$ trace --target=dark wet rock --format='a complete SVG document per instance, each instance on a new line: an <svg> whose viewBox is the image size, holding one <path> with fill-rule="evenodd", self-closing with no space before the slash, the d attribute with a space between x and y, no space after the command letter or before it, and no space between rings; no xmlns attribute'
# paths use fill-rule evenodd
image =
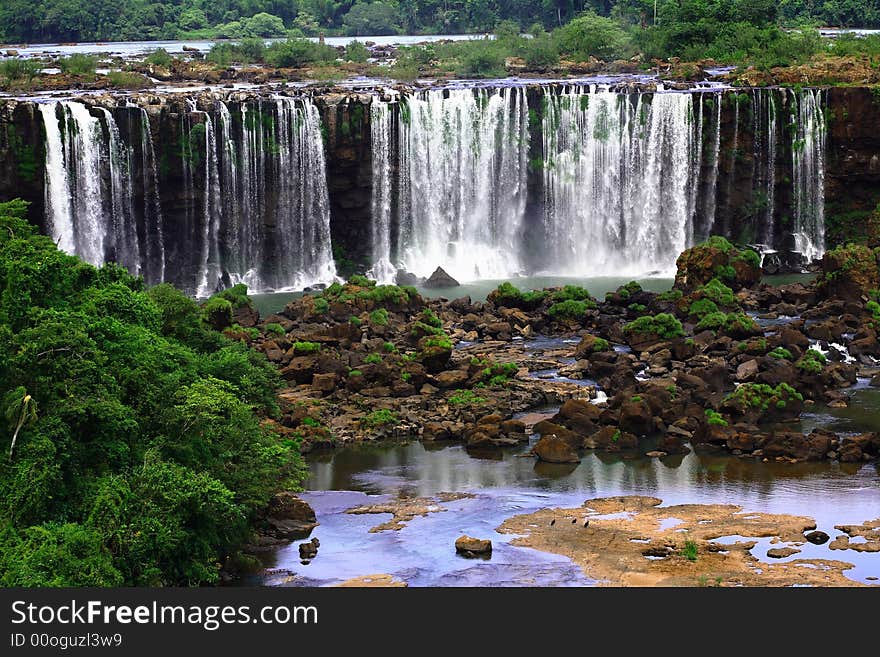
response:
<svg viewBox="0 0 880 657"><path fill-rule="evenodd" d="M534 454L542 461L550 463L579 463L580 459L574 449L572 449L566 441L554 435L547 435L541 437L535 445L533 449Z"/></svg>
<svg viewBox="0 0 880 657"><path fill-rule="evenodd" d="M460 283L452 277L440 267L438 267L424 283L423 286L427 288L447 288L460 286Z"/></svg>
<svg viewBox="0 0 880 657"><path fill-rule="evenodd" d="M762 439L759 446L765 456L769 458L780 457L785 457L801 461L817 461L824 460L835 445L834 435L815 431L808 435L797 432L773 432Z"/></svg>
<svg viewBox="0 0 880 657"><path fill-rule="evenodd" d="M549 436L553 436L567 444L572 449L579 449L582 445L584 440L584 436L550 420L544 420L534 425L532 432L544 437Z"/></svg>
<svg viewBox="0 0 880 657"><path fill-rule="evenodd" d="M317 555L318 551L318 546L311 542L301 542L298 546L299 555L302 560L310 560L314 559Z"/></svg>
<svg viewBox="0 0 880 657"><path fill-rule="evenodd" d="M422 279L416 275L404 270L397 270L395 278L395 283L400 286L415 286L422 282Z"/></svg>
<svg viewBox="0 0 880 657"><path fill-rule="evenodd" d="M315 513L309 504L292 492L278 492L270 501L266 512L265 527L265 534L281 539L290 540L306 536L318 525Z"/></svg>
<svg viewBox="0 0 880 657"><path fill-rule="evenodd" d="M638 446L638 438L632 434L621 430L614 426L604 426L591 436L584 441L584 448L597 449L608 451L615 451L636 449Z"/></svg>
<svg viewBox="0 0 880 657"><path fill-rule="evenodd" d="M491 554L492 550L492 545L491 540L474 538L466 535L463 535L456 539L455 545L456 552L464 556L470 556Z"/></svg>
<svg viewBox="0 0 880 657"><path fill-rule="evenodd" d="M642 399L634 396L633 399L623 404L620 409L620 413L618 422L621 430L638 435L646 435L653 432L654 428L654 417L648 404Z"/></svg>
<svg viewBox="0 0 880 657"><path fill-rule="evenodd" d="M812 544L821 545L826 543L831 538L828 534L822 531L818 530L808 532L805 536L806 540Z"/></svg>

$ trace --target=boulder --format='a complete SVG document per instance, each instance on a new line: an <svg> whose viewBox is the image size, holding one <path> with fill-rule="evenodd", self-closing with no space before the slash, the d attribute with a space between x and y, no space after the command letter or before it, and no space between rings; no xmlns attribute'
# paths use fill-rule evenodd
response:
<svg viewBox="0 0 880 657"><path fill-rule="evenodd" d="M584 440L584 436L561 425L555 423L550 420L544 420L534 425L533 432L543 437L551 435L567 444L572 449L579 449L582 445Z"/></svg>
<svg viewBox="0 0 880 657"><path fill-rule="evenodd" d="M314 356L301 356L291 358L289 364L280 371L281 377L288 381L293 381L299 384L304 384L311 383L317 366L318 359Z"/></svg>
<svg viewBox="0 0 880 657"><path fill-rule="evenodd" d="M636 449L638 446L638 440L636 436L630 433L622 431L618 428L614 426L603 426L595 433L584 441L584 448L598 449L608 451L615 451L631 449Z"/></svg>
<svg viewBox="0 0 880 657"><path fill-rule="evenodd" d="M737 367L736 374L736 380L742 382L752 380L757 375L759 368L759 364L756 359L752 359L741 364Z"/></svg>
<svg viewBox="0 0 880 657"><path fill-rule="evenodd" d="M832 436L815 431L808 435L797 432L774 432L764 437L759 446L765 456L770 458L777 457L786 457L796 459L800 461L817 461L826 459L828 452L832 450L833 442Z"/></svg>
<svg viewBox="0 0 880 657"><path fill-rule="evenodd" d="M312 387L317 390L325 394L329 394L336 390L338 378L336 374L331 372L332 373L314 374L312 380Z"/></svg>
<svg viewBox="0 0 880 657"><path fill-rule="evenodd" d="M290 540L306 536L318 525L315 513L309 504L291 492L283 491L274 495L268 504L265 521L267 529L266 533L280 539Z"/></svg>
<svg viewBox="0 0 880 657"><path fill-rule="evenodd" d="M642 399L633 398L633 400L626 402L621 406L619 420L619 426L621 430L638 435L646 435L653 432L654 428L654 418L649 405Z"/></svg>
<svg viewBox="0 0 880 657"><path fill-rule="evenodd" d="M465 370L447 370L437 374L435 378L438 387L442 389L459 388L465 385L469 378L468 372Z"/></svg>
<svg viewBox="0 0 880 657"><path fill-rule="evenodd" d="M423 286L427 288L447 288L460 286L460 283L452 277L440 267L438 267L425 282Z"/></svg>
<svg viewBox="0 0 880 657"><path fill-rule="evenodd" d="M542 461L550 463L579 463L580 459L575 451L569 445L566 441L554 435L548 435L540 438L533 448L533 453Z"/></svg>
<svg viewBox="0 0 880 657"><path fill-rule="evenodd" d="M818 530L808 532L805 536L806 540L810 542L817 545L821 545L827 542L831 538L828 534L822 531Z"/></svg>
<svg viewBox="0 0 880 657"><path fill-rule="evenodd" d="M466 535L463 535L456 539L455 545L456 552L465 556L470 556L491 554L492 550L492 545L491 540L474 538Z"/></svg>

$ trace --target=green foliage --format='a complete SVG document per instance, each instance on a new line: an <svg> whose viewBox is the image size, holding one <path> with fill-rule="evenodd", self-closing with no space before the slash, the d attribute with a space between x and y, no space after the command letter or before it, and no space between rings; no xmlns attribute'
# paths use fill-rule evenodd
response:
<svg viewBox="0 0 880 657"><path fill-rule="evenodd" d="M294 351L297 355L304 355L318 353L322 347L320 343L304 341L299 341L294 343L293 347Z"/></svg>
<svg viewBox="0 0 880 657"><path fill-rule="evenodd" d="M592 56L606 61L625 58L631 53L627 34L615 20L599 16L592 12L587 12L558 29L554 34L560 50L565 54L581 61L587 61Z"/></svg>
<svg viewBox="0 0 880 657"><path fill-rule="evenodd" d="M689 539L685 541L684 546L682 550L682 555L686 557L689 561L693 562L697 560L698 556L698 547L696 542Z"/></svg>
<svg viewBox="0 0 880 657"><path fill-rule="evenodd" d="M378 409L369 413L361 419L361 424L364 428L373 430L398 423L398 417L396 413L387 409Z"/></svg>
<svg viewBox="0 0 880 657"><path fill-rule="evenodd" d="M10 586L194 585L217 582L219 564L249 538L249 524L276 490L298 487L304 470L296 448L281 441L260 419L277 414L275 394L280 382L276 369L260 354L226 339L206 322L219 313L227 323L234 304L248 303L244 288L213 297L203 308L167 284L144 290L144 284L116 265L97 269L61 252L24 221L22 204L0 204L0 398L9 430L1 442L5 458L0 461L0 583Z"/></svg>
<svg viewBox="0 0 880 657"><path fill-rule="evenodd" d="M379 285L368 290L364 290L358 293L359 298L370 300L378 304L406 305L409 301L418 297L418 293L414 287L408 286L384 285Z"/></svg>
<svg viewBox="0 0 880 657"><path fill-rule="evenodd" d="M792 360L793 358L792 353L787 349L783 347L777 347L770 352L766 355L772 358L786 360Z"/></svg>
<svg viewBox="0 0 880 657"><path fill-rule="evenodd" d="M359 317L355 316L351 316L353 317L350 317L349 322L353 325L357 327L359 327L362 325L362 321Z"/></svg>
<svg viewBox="0 0 880 657"><path fill-rule="evenodd" d="M349 278L348 283L359 287L371 288L376 286L377 282L366 277L362 275L354 275Z"/></svg>
<svg viewBox="0 0 880 657"><path fill-rule="evenodd" d="M478 396L475 392L471 390L464 389L464 390L457 391L448 398L448 403L455 405L475 405L485 403L488 399Z"/></svg>
<svg viewBox="0 0 880 657"><path fill-rule="evenodd" d="M688 310L688 315L702 318L711 313L718 313L718 307L715 302L707 298L702 298L692 302Z"/></svg>
<svg viewBox="0 0 880 657"><path fill-rule="evenodd" d="M706 408L704 412L706 419L709 425L724 426L728 426L728 422L721 414L716 411L712 409Z"/></svg>
<svg viewBox="0 0 880 657"><path fill-rule="evenodd" d="M716 249L722 253L726 254L735 247L723 236L713 235L708 238L703 244L703 246L710 247Z"/></svg>
<svg viewBox="0 0 880 657"><path fill-rule="evenodd" d="M375 1L354 4L341 20L345 31L349 35L385 35L396 34L399 30L397 7L390 2Z"/></svg>
<svg viewBox="0 0 880 657"><path fill-rule="evenodd" d="M388 323L388 311L383 308L378 308L370 313L369 317L371 324L378 326L386 326Z"/></svg>
<svg viewBox="0 0 880 657"><path fill-rule="evenodd" d="M756 268L760 268L761 264L761 259L759 254L755 251L749 248L743 248L734 259L746 262L749 266Z"/></svg>
<svg viewBox="0 0 880 657"><path fill-rule="evenodd" d="M174 59L164 48L159 48L150 52L145 59L145 62L152 65L166 68L170 67Z"/></svg>
<svg viewBox="0 0 880 657"><path fill-rule="evenodd" d="M699 331L706 330L718 330L724 327L727 320L727 315L722 312L710 312L702 317L695 329Z"/></svg>
<svg viewBox="0 0 880 657"><path fill-rule="evenodd" d="M723 283L717 278L713 278L709 282L697 289L698 296L712 301L719 307L733 307L738 305L732 289Z"/></svg>
<svg viewBox="0 0 880 657"><path fill-rule="evenodd" d="M58 66L62 72L71 75L94 75L97 67L97 57L83 54L75 54L59 59Z"/></svg>
<svg viewBox="0 0 880 657"><path fill-rule="evenodd" d="M779 402L783 402L783 407L788 400L795 399L802 402L803 396L791 386L783 382L774 387L767 384L745 383L738 386L734 392L725 397L725 402L729 401L745 408L752 408L766 411L772 405L778 406Z"/></svg>
<svg viewBox="0 0 880 657"><path fill-rule="evenodd" d="M827 362L826 357L820 352L814 349L808 349L805 353L796 363L796 367L801 370L810 374L818 374L822 372Z"/></svg>
<svg viewBox="0 0 880 657"><path fill-rule="evenodd" d="M154 85L148 78L138 73L122 71L111 71L106 74L107 80L114 89L126 89L133 90L150 88Z"/></svg>
<svg viewBox="0 0 880 657"><path fill-rule="evenodd" d="M294 38L281 42L274 43L267 48L265 58L266 62L272 66L282 68L296 68L314 64L334 62L337 58L337 51L329 45L317 43L306 39Z"/></svg>
<svg viewBox="0 0 880 657"><path fill-rule="evenodd" d="M653 334L664 339L671 339L677 337L683 336L684 332L680 321L672 315L668 313L660 313L653 316L643 316L625 325L623 329L625 333L642 333Z"/></svg>
<svg viewBox="0 0 880 657"><path fill-rule="evenodd" d="M366 63L369 57L369 52L365 45L359 41L353 40L345 47L345 59L350 62L359 63Z"/></svg>
<svg viewBox="0 0 880 657"><path fill-rule="evenodd" d="M275 323L267 323L265 326L265 332L271 334L281 336L285 335L285 331L281 324Z"/></svg>
<svg viewBox="0 0 880 657"><path fill-rule="evenodd" d="M590 308L595 308L595 303L588 301L581 301L570 299L569 300L553 304L548 310L548 315L553 319L557 321L564 320L571 320L575 321L583 319Z"/></svg>
<svg viewBox="0 0 880 657"><path fill-rule="evenodd" d="M318 296L314 298L314 302L313 306L316 313L321 314L326 313L329 309L329 302L322 297Z"/></svg>
<svg viewBox="0 0 880 657"><path fill-rule="evenodd" d="M580 301L591 301L592 299L588 290L580 286L572 285L565 285L562 289L557 291L552 294L551 298L554 303L559 303L571 300Z"/></svg>
<svg viewBox="0 0 880 657"><path fill-rule="evenodd" d="M425 308L422 312L420 316L420 321L430 326L438 329L442 327L442 321L431 308Z"/></svg>
<svg viewBox="0 0 880 657"><path fill-rule="evenodd" d="M38 75L42 69L42 65L38 60L28 59L11 58L0 60L0 77L8 82L13 82L23 80L29 83Z"/></svg>
<svg viewBox="0 0 880 657"><path fill-rule="evenodd" d="M548 293L544 291L540 291L536 290L524 293L509 282L505 282L500 284L492 294L492 297L498 306L518 308L529 310L536 308L547 298Z"/></svg>
<svg viewBox="0 0 880 657"><path fill-rule="evenodd" d="M364 362L368 364L377 364L382 362L382 357L378 354L372 353L365 356Z"/></svg>
<svg viewBox="0 0 880 657"><path fill-rule="evenodd" d="M676 289L672 289L658 295L657 299L662 302L676 302L682 298L683 294L681 290Z"/></svg>

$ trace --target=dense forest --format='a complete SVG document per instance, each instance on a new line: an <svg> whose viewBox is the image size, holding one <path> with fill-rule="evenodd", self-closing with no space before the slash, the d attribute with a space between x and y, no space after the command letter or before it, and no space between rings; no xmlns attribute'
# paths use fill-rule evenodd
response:
<svg viewBox="0 0 880 657"><path fill-rule="evenodd" d="M186 38L222 38L299 36L332 35L376 35L402 33L439 34L491 31L501 21L515 21L524 31L540 24L545 30L560 26L585 10L615 19L624 26L651 27L655 25L683 31L702 30L707 16L726 22L736 22L738 15L753 23L748 14L763 14L776 24L789 25L808 23L837 26L880 27L880 0L782 0L778 2L738 0L727 2L719 0L534 0L207 0L5 0L0 7L0 40L11 42L146 40Z"/></svg>
<svg viewBox="0 0 880 657"><path fill-rule="evenodd" d="M249 538L250 523L277 489L298 486L303 470L297 444L274 434L262 418L276 414L277 372L262 355L214 330L231 322L236 306L249 303L241 288L231 288L201 306L166 283L149 289L116 264L97 269L63 252L25 220L26 203L15 201L0 204L0 403L6 424L0 461L0 586L192 585L216 582L224 560Z"/></svg>

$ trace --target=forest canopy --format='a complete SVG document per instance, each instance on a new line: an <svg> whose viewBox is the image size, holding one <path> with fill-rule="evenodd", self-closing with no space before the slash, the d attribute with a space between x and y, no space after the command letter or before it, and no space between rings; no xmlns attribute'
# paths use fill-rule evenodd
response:
<svg viewBox="0 0 880 657"><path fill-rule="evenodd" d="M304 470L296 442L278 437L263 419L276 414L277 373L264 356L212 329L206 309L228 308L247 301L241 288L223 292L203 307L166 283L149 289L117 264L96 268L64 253L25 220L25 202L0 203L0 410L3 416L0 444L0 586L194 585L217 582L221 565L249 539L251 523L277 490L298 487Z"/></svg>
<svg viewBox="0 0 880 657"><path fill-rule="evenodd" d="M728 3L715 0L615 0L299 0L5 0L0 7L0 40L8 42L55 42L205 38L279 37L288 34L303 36L326 35L441 34L493 31L500 21L513 21L524 31L538 25L548 30L559 27L586 10L614 19L623 25L648 27L656 24L675 31L691 32L714 27L705 23L708 16L715 23L755 23L758 19L782 25L815 24L850 27L880 27L880 0L782 0L778 2L737 0Z"/></svg>

